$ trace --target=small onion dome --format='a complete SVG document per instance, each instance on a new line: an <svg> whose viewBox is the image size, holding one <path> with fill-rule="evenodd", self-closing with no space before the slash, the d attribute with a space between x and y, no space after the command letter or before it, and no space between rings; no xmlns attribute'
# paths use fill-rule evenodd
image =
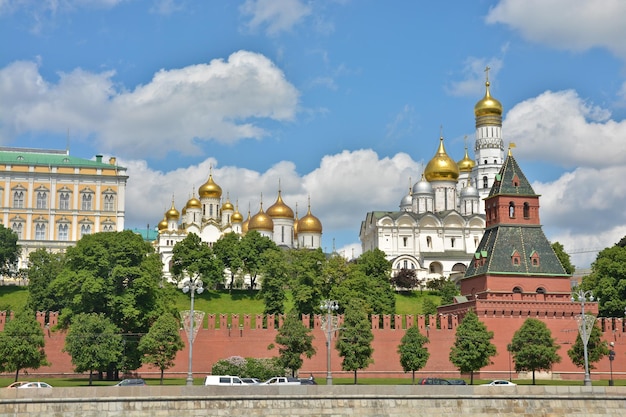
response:
<svg viewBox="0 0 626 417"><path fill-rule="evenodd" d="M167 218L165 217L159 222L157 227L159 232L166 230L167 230L168 226Z"/></svg>
<svg viewBox="0 0 626 417"><path fill-rule="evenodd" d="M467 186L462 189L460 194L461 198L468 197L479 197L479 194L478 189L471 184L470 180L467 185Z"/></svg>
<svg viewBox="0 0 626 417"><path fill-rule="evenodd" d="M234 207L232 203L231 203L228 198L227 200L222 206L222 210L228 210L233 211L234 209Z"/></svg>
<svg viewBox="0 0 626 417"><path fill-rule="evenodd" d="M242 214L238 211L238 208L236 208L234 213L232 214L231 218L231 222L234 223L239 223L243 222L243 218Z"/></svg>
<svg viewBox="0 0 626 417"><path fill-rule="evenodd" d="M445 150L443 142L443 137L440 137L440 142L438 150L435 156L430 160L425 169L424 172L425 179L430 182L434 180L447 181L456 181L460 174L459 169L455 161L449 157Z"/></svg>
<svg viewBox="0 0 626 417"><path fill-rule="evenodd" d="M212 177L211 173L206 183L201 186L198 191L200 198L220 198L222 194L222 190L220 186L215 183Z"/></svg>
<svg viewBox="0 0 626 417"><path fill-rule="evenodd" d="M180 215L179 211L175 208L174 203L172 200L172 205L170 209L165 213L165 218L168 220L178 220L180 216Z"/></svg>
<svg viewBox="0 0 626 417"><path fill-rule="evenodd" d="M188 200L185 206L186 209L190 209L195 208L200 209L202 206L201 202L194 196Z"/></svg>
<svg viewBox="0 0 626 417"><path fill-rule="evenodd" d="M261 207L258 213L253 216L250 220L248 224L248 230L267 231L273 231L273 222L270 216L264 212L261 203Z"/></svg>
<svg viewBox="0 0 626 417"><path fill-rule="evenodd" d="M297 237L298 233L298 225L299 221L297 217L297 213L296 212L293 228L294 237Z"/></svg>
<svg viewBox="0 0 626 417"><path fill-rule="evenodd" d="M311 214L310 205L308 211L303 218L298 221L298 226L297 228L298 234L305 233L322 233L322 224L318 218Z"/></svg>
<svg viewBox="0 0 626 417"><path fill-rule="evenodd" d="M421 179L419 182L415 183L412 190L412 194L417 195L430 194L428 195L433 194L433 190L432 186L429 182L424 179L424 175L423 173Z"/></svg>
<svg viewBox="0 0 626 417"><path fill-rule="evenodd" d="M412 206L412 195L410 189L409 192L406 196L404 196L400 203L400 207L402 208L404 207L408 207Z"/></svg>
<svg viewBox="0 0 626 417"><path fill-rule="evenodd" d="M185 216L184 215L186 214L187 210L186 206L184 207L183 207L181 211L181 215Z"/></svg>
<svg viewBox="0 0 626 417"><path fill-rule="evenodd" d="M283 202L280 189L279 191L277 201L273 205L268 208L267 213L271 218L281 218L294 219L294 213L292 209Z"/></svg>
<svg viewBox="0 0 626 417"><path fill-rule="evenodd" d="M489 88L490 84L487 80L485 84L486 88L485 96L481 100L477 102L474 108L474 112L476 117L491 115L501 116L503 112L503 108L501 103L495 98L491 97Z"/></svg>
<svg viewBox="0 0 626 417"><path fill-rule="evenodd" d="M242 223L242 234L244 234L245 235L248 231L248 226L251 219L250 215L250 211L248 211L248 215L246 220Z"/></svg>
<svg viewBox="0 0 626 417"><path fill-rule="evenodd" d="M471 172L475 165L475 163L469 156L467 146L465 149L465 154L463 159L457 162L458 167L461 172Z"/></svg>

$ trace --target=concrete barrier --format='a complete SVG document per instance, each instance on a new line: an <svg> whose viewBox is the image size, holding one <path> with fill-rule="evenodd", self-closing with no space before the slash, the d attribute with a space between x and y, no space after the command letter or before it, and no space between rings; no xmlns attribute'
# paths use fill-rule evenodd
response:
<svg viewBox="0 0 626 417"><path fill-rule="evenodd" d="M602 417L623 416L626 409L626 387L540 386L495 387L479 386L367 386L338 385L334 386L286 386L212 387L196 386L90 387L40 389L0 389L0 416L114 417L207 416L283 417L290 416L325 416L329 417L350 416L377 417L436 416L472 417L515 416L539 416L546 417L567 416Z"/></svg>

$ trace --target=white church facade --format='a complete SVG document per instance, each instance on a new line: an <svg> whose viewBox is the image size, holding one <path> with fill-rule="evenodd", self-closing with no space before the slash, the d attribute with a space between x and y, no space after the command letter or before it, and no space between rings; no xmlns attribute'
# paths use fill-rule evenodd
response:
<svg viewBox="0 0 626 417"><path fill-rule="evenodd" d="M223 199L221 187L215 182L211 171L208 179L198 190L198 197L194 196L190 198L180 212L176 209L174 200L170 209L165 212L163 220L158 224L158 237L155 242L155 248L160 255L164 266L163 274L165 279L171 279L170 268L175 244L183 240L188 234L193 233L199 236L202 242L210 246L226 234L233 232L241 236L251 231L256 231L263 236L270 238L277 246L284 248L296 248L317 249L321 247L322 231L322 222L311 213L310 202L306 215L299 219L292 209L283 201L280 186L276 201L265 212L261 201L259 212L252 216L249 211L246 220L236 207L232 204L229 198Z"/></svg>
<svg viewBox="0 0 626 417"><path fill-rule="evenodd" d="M370 211L362 222L359 235L363 252L380 248L392 263L392 275L403 269L412 269L422 282L442 277L449 277L454 280L462 277L480 242L485 229L485 212L483 199L488 196L491 187L505 159L504 146L502 136L502 104L491 96L487 77L485 96L474 107L476 124L474 154L474 159L470 158L466 146L464 159L456 162L448 156L444 144L444 137L440 138L436 154L427 164L419 180L410 188L408 194L401 199L398 211Z"/></svg>

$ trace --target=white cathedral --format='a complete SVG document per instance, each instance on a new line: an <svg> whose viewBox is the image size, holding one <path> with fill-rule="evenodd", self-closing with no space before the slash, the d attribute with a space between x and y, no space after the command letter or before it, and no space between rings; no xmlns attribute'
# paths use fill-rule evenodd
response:
<svg viewBox="0 0 626 417"><path fill-rule="evenodd" d="M309 201L307 214L299 219L292 209L283 201L280 188L275 203L264 212L262 200L258 212L252 217L249 210L245 221L237 206L233 206L228 197L223 201L221 187L213 180L212 171L208 179L198 190L199 198L192 196L182 209L182 215L176 208L173 200L170 209L165 212L163 220L158 224L158 237L155 242L156 251L162 256L164 279L171 280L170 270L174 245L183 240L190 232L198 235L202 241L210 246L226 234L233 232L242 236L253 230L270 239L280 247L287 248L296 248L317 249L321 247L322 225L319 219L312 214Z"/></svg>
<svg viewBox="0 0 626 417"><path fill-rule="evenodd" d="M444 138L440 138L438 149L434 157L428 162L419 181L409 188L409 193L402 198L398 211L370 211L362 223L359 234L363 252L378 248L386 253L386 258L392 262L392 275L403 269L413 269L422 282L442 277L450 277L453 281L462 277L481 240L486 225L483 199L487 197L505 158L502 134L502 104L490 95L488 76L485 95L474 107L476 124L474 153L475 159L470 159L466 146L464 159L456 162L449 157L444 147Z"/></svg>

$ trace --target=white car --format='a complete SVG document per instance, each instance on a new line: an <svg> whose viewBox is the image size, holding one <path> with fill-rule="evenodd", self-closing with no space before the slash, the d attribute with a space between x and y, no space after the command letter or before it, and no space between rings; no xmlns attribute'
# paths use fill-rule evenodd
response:
<svg viewBox="0 0 626 417"><path fill-rule="evenodd" d="M492 386L516 386L517 384L511 382L506 380L495 380L483 385Z"/></svg>
<svg viewBox="0 0 626 417"><path fill-rule="evenodd" d="M52 386L44 382L30 382L26 383L17 387L18 389L29 388L52 388Z"/></svg>
<svg viewBox="0 0 626 417"><path fill-rule="evenodd" d="M286 377L273 377L266 381L259 384L260 385L301 385L301 381L300 380L296 378Z"/></svg>

